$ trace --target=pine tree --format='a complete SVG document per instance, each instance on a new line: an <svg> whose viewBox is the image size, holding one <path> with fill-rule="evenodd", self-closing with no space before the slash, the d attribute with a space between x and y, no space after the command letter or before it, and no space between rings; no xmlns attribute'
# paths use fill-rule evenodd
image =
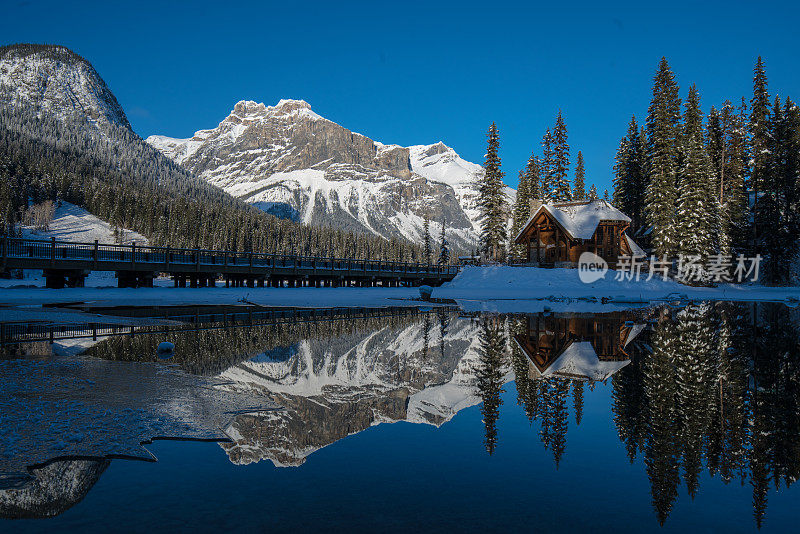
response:
<svg viewBox="0 0 800 534"><path fill-rule="evenodd" d="M665 57L662 57L654 79L653 94L648 110L646 125L647 135L646 153L647 157L647 170L646 209L645 215L646 223L651 229L652 245L656 254L663 257L671 257L675 251L676 241L674 231L677 175L679 163L679 149L681 133L681 103L677 84Z"/></svg>
<svg viewBox="0 0 800 534"><path fill-rule="evenodd" d="M475 371L477 389L482 401L481 411L485 428L484 444L489 456L493 454L498 441L496 423L499 416L499 409L502 402L501 396L502 390L502 352L505 344L498 318L485 318L479 333L480 353L478 365Z"/></svg>
<svg viewBox="0 0 800 534"><path fill-rule="evenodd" d="M647 182L647 174L645 166L646 157L645 152L645 138L644 131L639 129L635 117L632 117L627 134L621 141L615 160L613 186L614 184L613 202L616 207L631 217L631 228L634 232L639 230L644 224L645 200L645 194Z"/></svg>
<svg viewBox="0 0 800 534"><path fill-rule="evenodd" d="M441 223L440 246L440 250L439 257L438 261L440 265L444 265L449 264L450 260L450 255L449 244L446 238L446 227L444 218Z"/></svg>
<svg viewBox="0 0 800 534"><path fill-rule="evenodd" d="M527 162L524 174L527 188L527 195L530 200L540 200L543 198L541 181L540 166L540 160L532 153Z"/></svg>
<svg viewBox="0 0 800 534"><path fill-rule="evenodd" d="M603 200L607 201L605 202L610 202L610 197L608 189L604 189Z"/></svg>
<svg viewBox="0 0 800 534"><path fill-rule="evenodd" d="M553 147L554 143L553 136L551 131L548 127L542 141L542 157L539 163L540 189L541 195L541 200L545 203L550 202L554 196L554 151Z"/></svg>
<svg viewBox="0 0 800 534"><path fill-rule="evenodd" d="M719 212L717 234L717 239L720 252L724 254L731 254L734 250L743 252L746 235L747 214L746 193L744 186L746 158L745 149L746 135L741 117L730 102L726 100L719 112L713 106L708 114L707 135L707 148L713 173L713 185L714 193L717 198Z"/></svg>
<svg viewBox="0 0 800 534"><path fill-rule="evenodd" d="M750 177L750 188L757 199L763 188L764 184L768 179L770 164L769 138L770 110L770 98L767 87L767 78L764 64L760 55L754 68L753 87L753 94L750 107L751 111L749 124L752 159L752 167Z"/></svg>
<svg viewBox="0 0 800 534"><path fill-rule="evenodd" d="M596 186L597 185L592 184L589 191L588 195L588 199L591 200L596 200L600 197L598 197L598 192Z"/></svg>
<svg viewBox="0 0 800 534"><path fill-rule="evenodd" d="M576 161L575 176L573 184L573 200L586 200L585 181L584 159L581 151L578 151Z"/></svg>
<svg viewBox="0 0 800 534"><path fill-rule="evenodd" d="M479 187L479 204L481 211L482 221L480 241L482 253L487 257L495 261L502 261L504 254L504 246L506 242L506 211L503 178L504 174L501 169L501 161L499 155L499 133L496 125L493 121L487 135L488 141L487 151L484 166L485 171Z"/></svg>
<svg viewBox="0 0 800 534"><path fill-rule="evenodd" d="M427 264L432 264L432 249L431 245L430 224L429 218L426 212L423 219L423 236L424 244L423 242L424 257Z"/></svg>
<svg viewBox="0 0 800 534"><path fill-rule="evenodd" d="M568 201L572 200L572 192L568 175L570 162L569 157L569 150L567 129L560 110L559 110L553 134L553 140L554 144L553 151L552 186L553 190L552 197L553 201Z"/></svg>
<svg viewBox="0 0 800 534"><path fill-rule="evenodd" d="M526 223L530 215L530 202L528 181L525 172L519 171L519 182L514 207L512 230L510 237L510 249L514 251L514 255L520 258L525 254L525 247L520 245L514 245L513 241L522 229L524 224Z"/></svg>
<svg viewBox="0 0 800 534"><path fill-rule="evenodd" d="M676 222L677 243L676 252L685 256L699 256L704 262L715 250L715 230L718 226L717 221L717 197L713 188L712 170L705 144L703 132L703 124L699 93L693 84L689 91L684 118L685 131L682 136L682 158L683 164L679 171L679 195Z"/></svg>

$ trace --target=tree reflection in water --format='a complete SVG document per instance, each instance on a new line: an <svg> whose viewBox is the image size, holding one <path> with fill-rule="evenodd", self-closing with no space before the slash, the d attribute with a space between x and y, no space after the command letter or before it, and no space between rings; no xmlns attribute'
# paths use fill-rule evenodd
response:
<svg viewBox="0 0 800 534"><path fill-rule="evenodd" d="M800 474L800 349L797 314L780 303L692 303L679 310L668 307L597 315L539 313L534 315L485 319L481 333L482 355L476 383L484 402L485 444L490 455L498 444L497 423L500 405L498 371L504 354L509 354L516 381L517 399L531 422L538 422L540 441L552 454L557 467L565 454L568 423L567 400L571 389L576 426L582 419L584 387L611 381L613 421L631 463L641 457L651 484L652 504L659 523L667 521L682 484L692 500L698 492L703 468L726 484L734 481L752 486L754 522L760 529L766 510L769 488L788 488Z"/></svg>

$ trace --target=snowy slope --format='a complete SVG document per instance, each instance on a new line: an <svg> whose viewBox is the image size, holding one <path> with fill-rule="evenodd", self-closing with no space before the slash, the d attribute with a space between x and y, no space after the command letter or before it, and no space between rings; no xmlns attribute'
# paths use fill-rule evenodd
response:
<svg viewBox="0 0 800 534"><path fill-rule="evenodd" d="M22 226L23 237L30 239L49 239L54 238L59 241L86 243L92 243L96 240L102 244L116 244L112 225L98 218L82 208L70 203L62 201L55 209L53 220L49 225L48 230L37 230L31 226ZM120 229L121 244L129 244L135 241L138 244L145 245L149 244L147 238L131 230Z"/></svg>
<svg viewBox="0 0 800 534"><path fill-rule="evenodd" d="M476 201L477 183L483 172L481 167L460 158L454 150L441 143L408 147L383 144L351 131L315 113L307 102L300 100L281 100L276 106L241 100L216 128L197 131L192 138L180 139L152 135L146 141L166 155L216 186L271 213L304 222L390 237L401 237L420 243L425 215L431 220L431 235L438 238L444 220L448 239L456 248L471 249L475 246L480 223ZM513 201L515 191L507 188L508 200Z"/></svg>

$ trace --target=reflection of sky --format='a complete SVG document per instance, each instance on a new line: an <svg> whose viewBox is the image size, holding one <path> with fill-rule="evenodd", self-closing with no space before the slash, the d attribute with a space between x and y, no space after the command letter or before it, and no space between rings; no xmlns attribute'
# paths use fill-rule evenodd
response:
<svg viewBox="0 0 800 534"><path fill-rule="evenodd" d="M362 531L379 525L379 530L436 531L446 524L462 525L464 531L498 530L616 532L632 531L692 532L702 528L731 533L753 530L751 488L734 483L727 486L705 474L701 478L701 490L693 503L679 487L680 496L663 530L658 528L650 503L650 488L642 460L629 464L611 418L611 387L600 385L592 392L587 389L583 422L576 429L571 416L568 449L557 470L519 406L513 384L506 384L499 422L499 443L495 454L489 458L482 445L483 424L478 406L461 411L452 421L438 429L427 425L398 424L369 429L317 452L300 469L279 469L266 462L243 467L233 466L216 444L159 442L150 447L160 461L155 464L115 461L80 505L59 517L43 522L14 522L15 531L76 528L103 531L111 524L140 530L180 528L298 531L319 529ZM792 489L771 495L764 532L790 529L796 518L796 491ZM103 523L90 520L97 517L107 518Z"/></svg>

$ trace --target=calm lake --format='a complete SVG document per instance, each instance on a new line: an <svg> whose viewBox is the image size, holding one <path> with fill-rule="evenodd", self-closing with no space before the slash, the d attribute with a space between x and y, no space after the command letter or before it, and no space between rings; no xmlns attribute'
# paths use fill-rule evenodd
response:
<svg viewBox="0 0 800 534"><path fill-rule="evenodd" d="M522 314L466 313L454 308L265 309L240 306L143 309L86 309L68 316L62 311L44 311L34 318L10 309L0 310L0 446L0 532L225 530L262 531L386 531L711 532L796 531L800 498L794 483L800 473L800 311L775 303L685 302L589 313L566 304Z"/></svg>

